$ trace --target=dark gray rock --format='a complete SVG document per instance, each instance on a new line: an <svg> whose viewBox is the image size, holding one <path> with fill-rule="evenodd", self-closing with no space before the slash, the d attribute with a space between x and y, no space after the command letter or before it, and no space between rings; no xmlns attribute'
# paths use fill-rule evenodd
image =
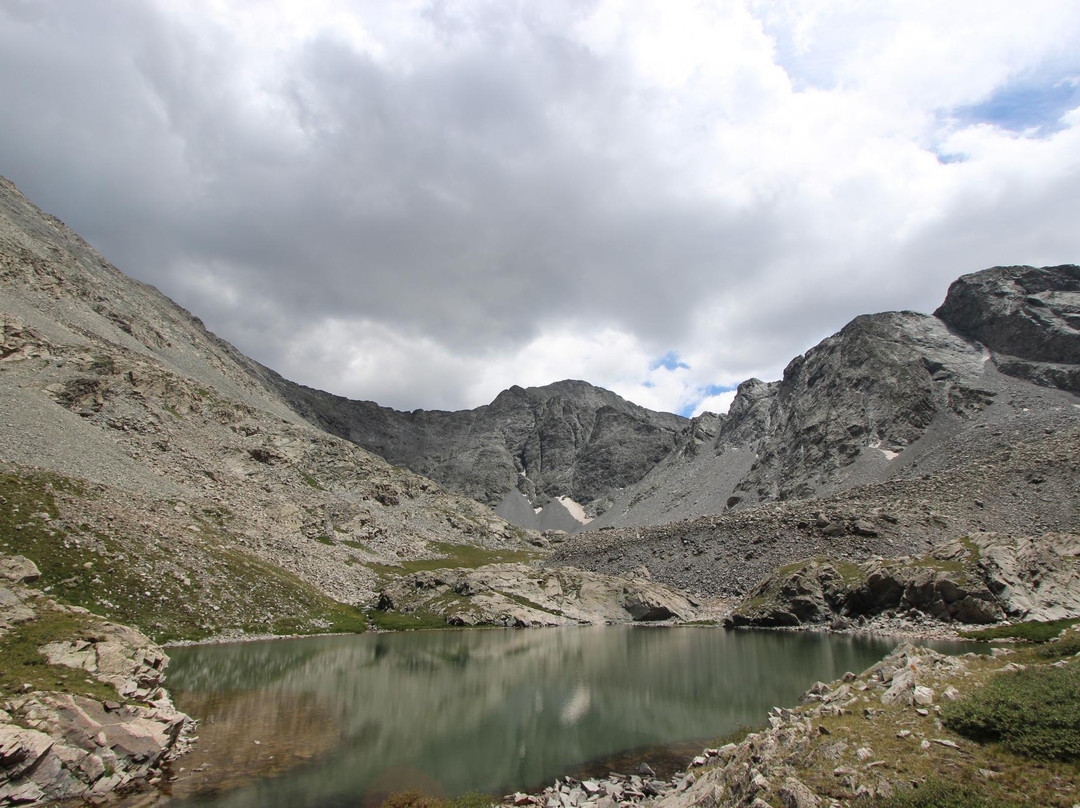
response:
<svg viewBox="0 0 1080 808"><path fill-rule="evenodd" d="M1069 561L1080 548L1080 537L1075 534L1050 534L1039 537L1011 538L988 533L963 540L948 542L921 558L877 559L858 565L820 558L782 568L759 583L733 612L729 622L736 626L786 626L833 623L840 619L872 618L885 613L920 613L940 621L973 624L993 623L1008 618L1056 619L1080 615L1080 594L1076 593L1077 574Z"/></svg>
<svg viewBox="0 0 1080 808"><path fill-rule="evenodd" d="M952 284L945 301L934 314L959 333L983 343L994 353L995 362L1003 372L1044 385L1080 392L1080 335L1080 267L1073 265L1039 268L1027 266L1000 267L963 276Z"/></svg>
<svg viewBox="0 0 1080 808"><path fill-rule="evenodd" d="M614 491L639 480L674 449L689 421L673 414L654 412L628 402L611 392L580 381L564 381L535 388L512 387L499 394L491 404L459 412L427 411L400 412L369 402L349 400L278 379L278 386L297 412L323 428L444 485L494 507L506 504L500 512L521 526L536 527L510 492L518 491L535 507L546 507L551 500L564 496L594 511ZM578 529L581 522L549 519L539 526Z"/></svg>

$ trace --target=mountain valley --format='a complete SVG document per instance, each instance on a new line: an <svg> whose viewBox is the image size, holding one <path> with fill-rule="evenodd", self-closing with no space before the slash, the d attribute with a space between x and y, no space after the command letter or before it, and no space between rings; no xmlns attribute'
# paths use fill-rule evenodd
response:
<svg viewBox="0 0 1080 808"><path fill-rule="evenodd" d="M103 792L152 776L193 730L157 688L166 659L157 643L455 625L531 626L729 619L734 625L872 627L874 619L940 625L1080 617L1080 267L1000 267L962 276L934 315L898 312L861 316L790 363L779 381L744 381L728 413L685 417L646 409L581 380L509 389L475 410L403 412L302 387L245 356L153 288L124 276L60 221L39 210L7 180L0 184L0 659L29 651L31 672L0 675L0 805ZM124 756L83 748L113 714L154 723L155 749ZM90 709L95 721L55 722ZM66 741L52 753L50 744L63 724ZM36 660L36 647L53 649L46 662Z"/></svg>

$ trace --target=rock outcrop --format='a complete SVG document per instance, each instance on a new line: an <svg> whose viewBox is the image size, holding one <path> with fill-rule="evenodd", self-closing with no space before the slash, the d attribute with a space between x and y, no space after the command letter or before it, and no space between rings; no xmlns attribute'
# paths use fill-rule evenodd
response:
<svg viewBox="0 0 1080 808"><path fill-rule="evenodd" d="M827 559L813 559L779 569L752 589L728 619L735 626L791 626L821 624L847 625L884 615L924 615L937 621L976 624L994 623L1005 619L1050 620L1080 616L1080 534L1048 534L1037 537L1009 537L992 534L977 534L944 544L922 558L874 559L859 565Z"/></svg>
<svg viewBox="0 0 1080 808"><path fill-rule="evenodd" d="M644 764L639 772L583 781L565 777L537 795L514 794L503 801L518 806L534 805L546 808L609 808L613 806L648 805L658 808L819 808L869 804L924 784L927 771L963 772L962 779L986 782L998 775L972 756L973 743L944 729L937 715L940 703L963 697L956 684L968 688L975 668L984 668L996 675L1011 668L1000 658L954 657L905 643L859 676L850 672L834 683L815 683L803 696L801 706L770 710L767 728L749 734L739 742L703 750L686 770L661 780ZM1061 780L1046 775L1048 789L1063 793Z"/></svg>
<svg viewBox="0 0 1080 808"><path fill-rule="evenodd" d="M566 568L546 569L526 564L494 564L475 569L449 569L417 572L400 578L382 589L378 602L378 609L406 614L423 612L440 616L452 625L471 626L491 625L515 627L691 620L696 616L698 604L676 590L649 580L647 570L640 570L630 577L612 576Z"/></svg>
<svg viewBox="0 0 1080 808"><path fill-rule="evenodd" d="M0 805L20 805L72 798L99 798L120 787L134 785L155 775L164 761L182 751L191 720L175 709L163 684L168 658L160 648L137 630L107 622L77 607L63 606L24 585L40 577L34 565L25 557L0 557L0 653L17 634L22 643L31 632L59 635L39 648L37 665L48 665L62 690L52 690L27 682L10 693L11 683L5 682L7 693L0 706ZM63 669L77 671L78 675L65 676ZM8 671L5 679L20 672Z"/></svg>
<svg viewBox="0 0 1080 808"><path fill-rule="evenodd" d="M994 362L1002 372L1043 385L1080 393L1080 267L1073 265L1039 268L1024 266L1007 267L963 276L951 285L946 300L934 314L956 331L980 342L992 351Z"/></svg>

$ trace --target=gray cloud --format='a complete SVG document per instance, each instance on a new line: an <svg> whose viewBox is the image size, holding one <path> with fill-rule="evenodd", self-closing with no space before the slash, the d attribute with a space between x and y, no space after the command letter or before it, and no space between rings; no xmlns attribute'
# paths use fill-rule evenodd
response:
<svg viewBox="0 0 1080 808"><path fill-rule="evenodd" d="M87 237L124 271L161 288L255 358L309 384L398 406L474 406L537 366L555 367L543 349L558 334L628 334L590 380L659 407L684 408L709 384L732 384L746 375L776 376L790 357L864 310L934 307L955 275L995 263L1076 261L1077 158L1066 158L1076 122L1066 122L1052 139L1008 150L1018 137L928 123L937 111L886 99L905 112L883 124L877 85L904 91L905 62L868 64L866 92L844 86L865 20L832 19L815 29L775 15L762 28L737 4L719 21L707 16L664 40L668 12L636 21L640 3L604 18L604 4L430 3L417 14L392 16L381 3L349 8L365 34L314 17L289 36L289 20L260 32L273 7L237 5L231 19L197 3L186 10L147 2L0 2L0 93L8 113L0 134L0 171ZM641 388L653 359L673 350L693 360L681 388ZM968 76L1017 70L988 58L981 72L956 70L957 95L974 105L987 91ZM981 152L958 165L938 165L933 151L957 139ZM1063 17L1045 48L1078 42L1074 16ZM623 361L631 342L643 357L637 383ZM980 34L989 46L1017 23L1004 20ZM876 41L889 36L889 18L867 22ZM688 42L702 25L725 46ZM819 33L809 48L798 40L808 29ZM824 62L832 44L842 51L831 66Z"/></svg>

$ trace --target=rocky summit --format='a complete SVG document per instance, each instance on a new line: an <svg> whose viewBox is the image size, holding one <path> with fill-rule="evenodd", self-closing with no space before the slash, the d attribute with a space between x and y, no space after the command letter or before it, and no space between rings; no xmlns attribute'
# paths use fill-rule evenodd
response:
<svg viewBox="0 0 1080 808"><path fill-rule="evenodd" d="M931 471L951 467L976 452L989 453L1017 439L1030 439L1080 422L1076 384L1080 353L1080 266L1043 267L1000 267L965 276L953 283L945 301L933 316L904 311L861 316L788 365L781 380L768 383L753 379L742 384L727 415L700 415L682 432L679 447L639 481L628 487L590 528L657 525L693 517L749 508L760 503L819 497L873 483L917 478Z"/></svg>
<svg viewBox="0 0 1080 808"><path fill-rule="evenodd" d="M513 523L529 528L577 530L609 506L618 489L640 480L677 446L678 436L686 429L687 419L672 414L650 411L583 381L563 381L540 387L512 387L499 394L490 404L459 412L425 411L401 412L366 401L354 401L280 380L277 387L298 413L330 432L354 442L396 464L401 465L490 506Z"/></svg>

